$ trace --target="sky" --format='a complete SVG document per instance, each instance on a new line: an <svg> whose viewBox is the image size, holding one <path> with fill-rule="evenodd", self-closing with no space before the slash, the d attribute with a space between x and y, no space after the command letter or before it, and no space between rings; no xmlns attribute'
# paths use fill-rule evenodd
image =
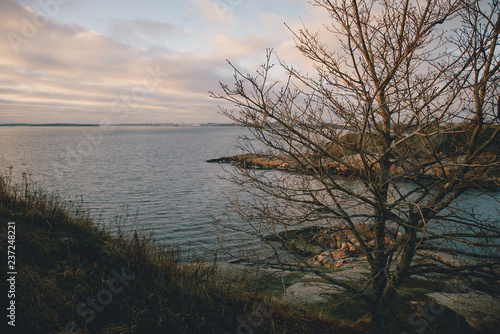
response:
<svg viewBox="0 0 500 334"><path fill-rule="evenodd" d="M301 56L286 25L296 31L304 24L313 28L327 19L323 10L309 4L307 0L204 0L164 1L142 0L0 0L0 106L0 123L187 123L230 122L218 112L219 101L209 97L209 91L220 91L219 82L232 84L232 72L227 60L248 73L253 73L265 59L266 48L273 48L282 59L295 66L306 66L307 60Z"/></svg>

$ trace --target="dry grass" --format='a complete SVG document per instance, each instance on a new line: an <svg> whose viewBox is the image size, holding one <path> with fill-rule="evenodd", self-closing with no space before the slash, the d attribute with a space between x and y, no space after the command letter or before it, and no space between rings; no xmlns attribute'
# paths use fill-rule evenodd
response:
<svg viewBox="0 0 500 334"><path fill-rule="evenodd" d="M25 176L20 186L13 187L5 177L0 178L0 233L6 233L6 222L16 222L16 328L18 333L58 333L62 332L109 333L237 333L240 325L240 320L259 313L255 302L272 303L269 298L252 292L244 282L235 282L230 285L217 282L214 278L212 267L197 265L184 266L178 262L178 252L158 245L152 238L142 236L136 233L129 236L113 234L96 224L81 206L68 204L53 196L35 188ZM271 315L262 316L262 322L251 328L256 333L359 333L348 325L342 326L319 320L315 316L297 313L286 307L275 304ZM128 277L122 281L116 280L116 272ZM1 252L6 256L6 245L2 241Z"/></svg>

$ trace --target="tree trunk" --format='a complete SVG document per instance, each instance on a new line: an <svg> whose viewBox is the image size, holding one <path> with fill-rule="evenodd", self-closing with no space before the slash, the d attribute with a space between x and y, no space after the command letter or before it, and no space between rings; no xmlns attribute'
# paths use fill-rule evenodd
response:
<svg viewBox="0 0 500 334"><path fill-rule="evenodd" d="M370 330L370 334L386 334L390 333L390 316L388 307L382 307L378 305L372 306L372 316Z"/></svg>

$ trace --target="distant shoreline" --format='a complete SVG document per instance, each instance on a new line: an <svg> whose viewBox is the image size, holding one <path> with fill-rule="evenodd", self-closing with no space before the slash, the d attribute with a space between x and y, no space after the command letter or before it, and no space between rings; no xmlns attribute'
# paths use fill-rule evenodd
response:
<svg viewBox="0 0 500 334"><path fill-rule="evenodd" d="M206 127L229 126L238 126L237 124L231 123L194 123L190 124L180 123L133 123L131 124L106 124L106 126L147 126L156 127L161 126L184 127ZM72 123L45 123L41 124L27 123L5 123L0 125L0 127L19 127L23 126L34 127L95 127L100 126L100 124Z"/></svg>

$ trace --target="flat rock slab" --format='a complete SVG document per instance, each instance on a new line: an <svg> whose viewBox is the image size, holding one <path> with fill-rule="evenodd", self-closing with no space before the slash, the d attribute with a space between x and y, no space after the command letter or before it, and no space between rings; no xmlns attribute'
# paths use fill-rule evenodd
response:
<svg viewBox="0 0 500 334"><path fill-rule="evenodd" d="M342 293L345 289L327 283L313 282L301 282L292 285L287 288L282 298L283 301L288 303L303 304L323 303L328 301L332 295Z"/></svg>
<svg viewBox="0 0 500 334"><path fill-rule="evenodd" d="M491 331L500 329L500 301L499 299L484 293L478 292L470 292L466 293L430 293L426 295L433 299L437 301L437 303L450 309L456 313L464 317L469 325L476 330L487 330Z"/></svg>
<svg viewBox="0 0 500 334"><path fill-rule="evenodd" d="M313 279L317 280L321 279L321 277L313 273L309 273L311 274L307 274L301 277L302 280L309 280Z"/></svg>
<svg viewBox="0 0 500 334"><path fill-rule="evenodd" d="M420 250L416 252L420 255L420 259L430 258L435 260L439 263L443 263L455 267L465 265L476 265L480 262L461 256L457 256L441 252L429 251L424 250Z"/></svg>
<svg viewBox="0 0 500 334"><path fill-rule="evenodd" d="M368 280L367 275L369 275L370 271L366 269L350 269L331 273L327 273L326 275L335 279L341 280L344 281L353 281L360 282Z"/></svg>

